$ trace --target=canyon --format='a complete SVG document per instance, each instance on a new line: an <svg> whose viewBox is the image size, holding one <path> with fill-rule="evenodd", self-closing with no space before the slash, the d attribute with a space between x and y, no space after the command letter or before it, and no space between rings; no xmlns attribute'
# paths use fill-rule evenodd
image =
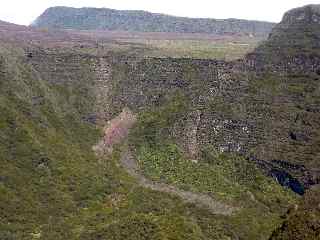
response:
<svg viewBox="0 0 320 240"><path fill-rule="evenodd" d="M138 44L127 44L98 34L94 36L73 30L43 29L0 22L0 100L1 162L3 166L0 171L0 238L7 239L269 239L287 239L297 227L303 239L304 232L311 240L319 237L318 218L312 218L313 227L304 223L305 219L296 216L319 216L319 209L310 211L310 205L316 206L317 186L320 182L320 119L320 27L320 9L318 5L310 5L287 12L281 23L274 27L267 40L243 58L234 60L157 57L144 56L145 46ZM298 206L289 212L290 206Z"/></svg>

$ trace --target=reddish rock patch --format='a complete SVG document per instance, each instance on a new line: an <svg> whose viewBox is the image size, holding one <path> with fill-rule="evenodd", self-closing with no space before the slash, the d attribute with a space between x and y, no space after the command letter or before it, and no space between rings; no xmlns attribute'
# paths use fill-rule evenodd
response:
<svg viewBox="0 0 320 240"><path fill-rule="evenodd" d="M127 108L125 108L117 117L109 121L105 128L104 129L104 138L99 144L94 147L94 150L98 153L110 153L112 152L112 148L115 144L119 144L122 141L128 136L129 130L135 123L137 120L135 114L132 112Z"/></svg>

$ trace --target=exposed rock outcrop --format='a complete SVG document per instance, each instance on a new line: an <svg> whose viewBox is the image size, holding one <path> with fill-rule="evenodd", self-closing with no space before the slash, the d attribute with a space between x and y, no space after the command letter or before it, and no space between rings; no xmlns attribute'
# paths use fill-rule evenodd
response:
<svg viewBox="0 0 320 240"><path fill-rule="evenodd" d="M107 154L111 154L112 152L113 146L120 143L126 139L128 135L130 129L134 124L137 120L135 115L134 113L130 111L131 110L126 108L122 110L122 111L117 117L109 121L105 127L104 128L104 136L102 141L95 146L94 147L95 152L99 155Z"/></svg>
<svg viewBox="0 0 320 240"><path fill-rule="evenodd" d="M266 70L282 72L289 72L295 74L309 72L317 72L320 64L320 40L320 16L319 5L309 5L288 11L284 16L281 22L274 27L267 41L259 46L253 53L249 55L247 59L253 66L255 70Z"/></svg>
<svg viewBox="0 0 320 240"><path fill-rule="evenodd" d="M319 6L312 5L290 11L284 17L282 22L275 27L268 40L242 61L226 62L214 60L168 59L151 58L141 59L123 56L113 57L104 57L92 55L66 54L55 55L51 52L35 51L29 60L41 74L43 78L54 84L66 85L70 88L80 87L85 95L95 100L95 106L90 109L82 109L84 118L103 125L118 114L126 107L137 113L148 108L157 107L167 103L170 98L178 93L184 95L187 106L184 116L171 126L167 126L169 132L195 161L203 146L213 146L217 151L238 153L256 162L269 175L274 177L282 184L290 187L301 193L310 186L320 182L319 149L320 108L319 75L320 64L319 45ZM84 75L87 81L80 82ZM76 104L78 99L69 99Z"/></svg>

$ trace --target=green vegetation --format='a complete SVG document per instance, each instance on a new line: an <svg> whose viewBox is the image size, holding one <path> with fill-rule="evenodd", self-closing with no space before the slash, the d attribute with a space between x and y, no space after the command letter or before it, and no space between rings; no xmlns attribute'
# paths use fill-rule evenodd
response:
<svg viewBox="0 0 320 240"><path fill-rule="evenodd" d="M221 35L226 34L240 34L247 35L266 36L271 30L274 25L273 23L254 21L231 19L224 20L206 19L196 19L170 16L162 14L155 14L143 11L124 11L102 8L81 8L81 9L65 7L54 7L46 10L42 15L37 18L33 24L35 26L50 28L78 29L79 30L112 30L138 32L165 32L188 33L208 33Z"/></svg>
<svg viewBox="0 0 320 240"><path fill-rule="evenodd" d="M35 69L25 61L23 50L4 45L1 50L0 127L0 207L0 238L10 240L49 239L90 239L95 240L102 237L109 239L229 239L234 236L250 239L265 239L279 222L277 209L274 214L265 214L269 221L258 220L256 208L248 207L235 216L227 217L213 215L191 204L184 203L177 197L164 193L151 191L138 186L118 164L121 149L116 149L111 157L104 159L97 159L92 150L92 146L96 144L101 137L100 129L82 120L82 116L88 113L94 99L86 96L91 93L86 74L78 81L76 91L66 85L50 83L41 79ZM138 142L142 147L145 143L144 136L160 144L173 122L187 111L188 99L176 92L174 100L169 106L155 108L153 112L143 114L141 119L145 118L143 135ZM180 168L177 164L177 180L186 177L188 187L197 191L210 188L215 195L217 193L210 181L202 187L193 183L193 179L182 175L180 167L189 166L189 162L182 159L182 155L174 143L161 148L145 149L152 154L163 154L161 161L165 162L165 152L169 147L174 155L179 156ZM194 176L206 177L201 168ZM294 198L288 196L288 201L283 198L285 205ZM229 192L236 192L233 185ZM163 170L168 167L164 164ZM159 128L164 130L159 133ZM256 226L252 228L254 221Z"/></svg>
<svg viewBox="0 0 320 240"><path fill-rule="evenodd" d="M320 10L319 5L308 5L303 7L291 10L286 13L281 23L277 25L272 31L269 38L265 43L261 45L254 51L259 54L259 60L266 64L276 65L283 64L292 63L295 57L302 59L299 64L304 64L308 61L306 60L314 58L320 54L319 48L320 48L319 40L320 34L319 23L320 17Z"/></svg>
<svg viewBox="0 0 320 240"><path fill-rule="evenodd" d="M91 150L91 146L96 142L100 135L96 128L80 121L75 109L71 106L67 109L58 108L57 99L61 96L37 76L32 67L24 63L22 55L23 51L13 52L17 50L7 47L1 49L1 60L0 117L0 160L1 164L0 175L0 213L1 217L0 239L28 239L42 232L50 235L47 239L64 239L71 235L70 225L65 224L66 219L76 214L77 209L87 206L93 201L103 198L107 193L109 181L103 176L103 171Z"/></svg>
<svg viewBox="0 0 320 240"><path fill-rule="evenodd" d="M264 199L263 194L271 194L276 196L275 189L281 194L280 188L275 188L276 184L271 181L267 181L255 166L242 158L235 156L230 156L223 154L214 153L214 150L207 150L205 154L207 163L202 162L196 163L183 157L181 150L174 144L167 144L163 142L159 149L152 147L143 147L139 150L138 155L143 172L149 177L157 181L164 181L171 184L174 184L184 189L199 192L204 192L218 197L226 201L230 200L236 202L240 200L249 201L251 191L255 194L261 194L262 199L257 199L264 201L272 201L272 199ZM272 207L273 202L264 202Z"/></svg>
<svg viewBox="0 0 320 240"><path fill-rule="evenodd" d="M309 45L303 48L303 55L294 60L305 64L306 69L312 68L313 73L297 69L284 73L277 69L278 65L271 65L273 72L237 73L239 65L225 64L221 62L189 59L168 59L159 58L129 59L122 54L127 51L148 56L197 57L204 58L229 56L227 52L219 52L207 42L190 41L186 40L138 42L135 48L127 43L115 50L112 60L104 62L99 58L99 47L66 48L39 50L45 57L5 44L0 45L0 239L11 240L42 240L164 239L227 240L236 239L263 240L271 236L275 239L309 238L316 239L319 235L319 189L315 189L304 197L299 207L289 211L286 220L284 214L289 206L297 203L298 197L261 172L254 162L234 153L218 152L210 140L204 139L203 144L195 145L198 154L191 154L186 151L184 140L195 144L195 137L188 135L190 127L201 113L199 121L206 120L198 136L211 137L210 123L213 119L223 123L226 131L233 132L242 129L246 140L260 141L257 147L248 149L258 159L263 159L276 169L285 170L295 178L307 181L317 179L319 140L318 128L319 122L319 73L308 61L317 42L312 40L311 31L317 34L317 30L308 25L306 30L300 35L286 30L290 39L297 35L301 40L283 48L277 55L273 43L284 42L283 35L275 33L269 42L256 51L272 63L282 62L285 56L297 56L300 43ZM120 165L120 158L128 146L138 161L141 172L150 180L197 193L205 194L236 209L232 215L213 214L207 209L197 204L184 201L175 195L144 188ZM138 123L131 132L127 142L114 147L113 155L97 158L92 149L103 137L100 127L90 123L97 108L107 111L108 116L113 116L125 107L129 108L138 115ZM269 47L272 51L270 55L262 53ZM99 69L98 76L92 73L92 68ZM236 67L236 74L231 74L232 67ZM149 49L143 49L144 44L149 44ZM257 53L256 67L260 64ZM229 58L237 58L238 52ZM112 82L108 77L111 70ZM54 73L47 68L55 68ZM298 24L296 30L302 29Z"/></svg>
<svg viewBox="0 0 320 240"><path fill-rule="evenodd" d="M320 189L318 185L309 190L305 195L298 206L288 211L285 222L273 233L270 239L273 240L288 240L293 239L302 240L306 239L315 240L319 239L320 233L320 208L319 204L320 194Z"/></svg>
<svg viewBox="0 0 320 240"><path fill-rule="evenodd" d="M1 49L0 148L0 160L1 164L0 175L0 238L12 240L35 239L96 239L96 234L107 232L105 237L112 235L112 239L122 239L126 236L132 237L126 239L148 239L156 237L172 239L200 239L201 233L199 226L183 213L186 211L180 200L164 195L141 189L135 185L133 179L129 178L116 164L118 157L117 150L112 158L103 160L97 159L91 148L100 138L100 131L89 124L81 121L80 109L87 109L86 105L90 105L90 98L85 98L88 102L82 102L83 106L79 108L72 99L81 95L81 91L71 92L78 95L72 96L70 91L62 91L63 87L51 85L39 78L34 69L24 61L23 51L6 47Z"/></svg>
<svg viewBox="0 0 320 240"><path fill-rule="evenodd" d="M0 159L1 163L0 176L0 238L13 240L18 239L90 239L95 240L101 237L108 239L228 239L236 236L249 239L265 239L280 222L279 215L283 208L273 208L273 212L261 211L272 201L278 201L285 207L290 202L294 201L293 197L285 193L278 187L270 187L270 191L280 196L275 199L270 192L259 194L260 189L249 188L249 184L245 183L243 188L226 184L225 179L235 181L232 172L218 173L214 168L221 164L214 161L226 159L219 169L224 171L234 164L231 158L220 156L216 158L211 156L212 151L208 150L205 158L207 163L195 165L184 159L183 154L175 144L166 139L170 126L187 111L188 99L181 93L174 93L174 99L170 99L171 104L157 107L142 114L138 127L142 135L136 136L139 153L147 159L156 159L152 164L161 163L158 169L165 181L181 187L201 192L209 192L232 203L238 198L245 202L250 198L245 189L252 190L259 202L258 207L250 199L247 206L234 216L226 217L213 215L193 205L182 202L179 198L165 193L155 192L138 186L118 164L121 148L115 150L112 157L98 160L90 148L100 139L100 131L88 123L82 121L82 114L87 114L93 98L82 98L90 92L90 85L83 79L79 79L77 91L73 91L66 86L50 84L40 78L32 67L24 61L23 51L8 46L2 48L1 61L1 90L0 107L1 111L0 120ZM225 196L221 187L217 190L217 183L213 179L220 180L226 188ZM176 167L169 166L168 156L177 161ZM151 177L158 177L155 173L145 168L145 173L149 173ZM156 142L154 149L149 145L151 141ZM258 218L261 214L265 214L265 218ZM188 170L183 174L182 169ZM81 98L86 101L77 101ZM195 172L189 176L190 171ZM169 169L175 174L170 174Z"/></svg>
<svg viewBox="0 0 320 240"><path fill-rule="evenodd" d="M279 217L282 211L287 205L295 202L295 197L290 193L282 188L270 178L266 177L257 169L253 163L249 162L241 157L234 155L219 153L209 147L202 146L202 153L198 163L192 162L178 146L175 139L170 134L170 127L187 112L186 105L188 101L183 97L178 95L168 101L168 103L156 109L147 110L140 115L139 122L131 134L130 141L136 149L136 156L139 162L141 170L145 176L155 181L168 183L183 189L191 191L205 193L219 199L241 208L242 209L228 220L238 225L237 230L237 235L250 236L254 239L260 239L263 235L267 236L280 221ZM266 216L261 219L262 215Z"/></svg>
<svg viewBox="0 0 320 240"><path fill-rule="evenodd" d="M145 45L145 50L143 54L149 57L163 57L182 58L205 59L218 59L225 60L229 61L242 58L248 53L252 51L256 47L259 40L254 38L252 39L247 38L243 38L243 40L239 40L233 41L229 39L215 41L213 40L178 40L180 39L172 40L135 40L133 39L121 40L127 43L140 43Z"/></svg>

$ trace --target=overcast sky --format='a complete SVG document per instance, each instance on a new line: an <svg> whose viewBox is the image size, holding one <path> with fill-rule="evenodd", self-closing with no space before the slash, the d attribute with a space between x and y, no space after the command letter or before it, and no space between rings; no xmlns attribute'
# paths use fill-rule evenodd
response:
<svg viewBox="0 0 320 240"><path fill-rule="evenodd" d="M48 7L57 6L88 7L102 7L127 10L145 10L157 13L164 13L179 16L216 18L220 19L225 18L237 18L255 20L263 20L275 22L279 22L284 12L292 8L299 7L308 4L320 3L320 0L270 0L266 1L252 0L1 0L0 16L0 20L6 21L18 24L28 25Z"/></svg>

